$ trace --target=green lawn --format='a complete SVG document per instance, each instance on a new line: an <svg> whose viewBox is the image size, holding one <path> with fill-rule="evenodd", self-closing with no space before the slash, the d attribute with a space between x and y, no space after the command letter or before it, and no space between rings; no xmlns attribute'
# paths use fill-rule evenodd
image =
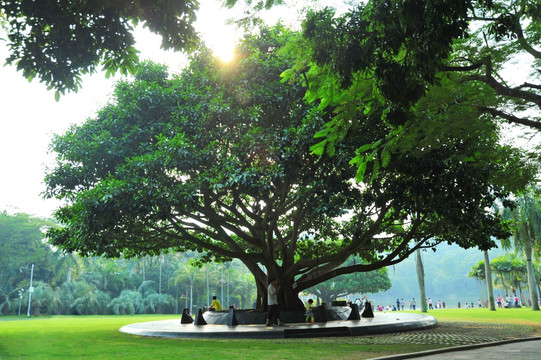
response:
<svg viewBox="0 0 541 360"><path fill-rule="evenodd" d="M462 321L479 322L498 323L509 324L528 325L536 328L537 332L541 332L541 311L533 311L529 308L521 308L517 309L513 308L509 309L502 308L495 311L490 311L487 309L455 309L433 310L429 311L429 314L435 317L440 321Z"/></svg>
<svg viewBox="0 0 541 360"><path fill-rule="evenodd" d="M167 339L142 337L121 333L117 330L126 324L175 318L179 316L140 315L136 316L57 316L26 319L0 318L0 335L0 359L83 359L133 359L172 358L209 359L334 359L338 358L361 359L386 355L432 349L439 346L406 344L374 345L359 344L355 339L341 338L339 342L326 339L242 340L186 339ZM541 333L541 312L534 312L528 309L505 309L493 312L483 309L464 309L462 310L436 310L428 313L443 321L465 321L532 325Z"/></svg>

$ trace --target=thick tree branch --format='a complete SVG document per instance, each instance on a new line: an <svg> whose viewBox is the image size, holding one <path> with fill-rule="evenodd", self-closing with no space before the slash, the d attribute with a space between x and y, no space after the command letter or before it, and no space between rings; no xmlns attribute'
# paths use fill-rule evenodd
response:
<svg viewBox="0 0 541 360"><path fill-rule="evenodd" d="M305 289L312 286L312 282L318 283L332 278L338 275L354 272L350 266L346 267L338 268L347 258L347 257L339 264L340 260L330 261L323 266L319 266L315 267L310 271L298 279L298 283L303 285L300 288ZM374 269L364 270L362 271L367 271L376 269L380 267L391 265L399 262L403 260L416 249L423 244L425 240L423 240L413 247L413 250L407 250L406 255L398 256L403 252L404 252L414 235L416 235L419 227L424 221L418 218L412 225L404 237L399 245L395 247L393 251L386 255L384 259L372 263L369 266L377 264ZM360 264L360 266L366 266L368 265ZM430 236L425 237L429 238Z"/></svg>
<svg viewBox="0 0 541 360"><path fill-rule="evenodd" d="M511 123L523 125L533 128L541 130L541 123L536 121L524 118L520 118L500 110L483 106L473 105L475 107L480 111L489 114L493 116L502 118L506 120Z"/></svg>
<svg viewBox="0 0 541 360"><path fill-rule="evenodd" d="M471 74L464 77L462 81L464 82L469 81L479 81L488 85L499 95L525 100L536 105L541 109L541 96L532 92L522 90L522 88L528 87L531 88L539 88L539 85L529 84L524 84L518 87L512 88L502 84L492 74L492 61L490 57L487 57L470 66L457 67L449 66L443 68L444 71L460 72L473 70L481 68L484 64L485 68L485 75L475 74Z"/></svg>
<svg viewBox="0 0 541 360"><path fill-rule="evenodd" d="M538 51L531 46L525 38L522 29L522 27L517 18L515 29L515 33L517 36L517 40L518 42L524 50L537 59L541 59L541 51Z"/></svg>
<svg viewBox="0 0 541 360"><path fill-rule="evenodd" d="M541 96L530 92L521 90L516 88L511 88L503 85L499 82L487 71L487 75L480 75L472 74L465 77L464 81L480 81L486 84L496 91L497 94L501 95L515 98L525 100L534 104L541 108Z"/></svg>
<svg viewBox="0 0 541 360"><path fill-rule="evenodd" d="M528 88L541 90L541 85L533 84L529 83L525 83L519 86L514 88L519 90L523 88Z"/></svg>
<svg viewBox="0 0 541 360"><path fill-rule="evenodd" d="M423 244L431 237L426 237L407 250L405 253L398 257L395 256L399 253L395 251L385 256L384 259L368 264L358 264L350 266L337 268L318 277L307 280L301 279L297 282L298 288L300 291L304 290L324 281L331 279L337 276L354 273L355 272L366 272L376 270L388 266L394 265L403 261L419 248L423 248ZM400 244L401 249L399 252L404 250L410 242L405 241Z"/></svg>

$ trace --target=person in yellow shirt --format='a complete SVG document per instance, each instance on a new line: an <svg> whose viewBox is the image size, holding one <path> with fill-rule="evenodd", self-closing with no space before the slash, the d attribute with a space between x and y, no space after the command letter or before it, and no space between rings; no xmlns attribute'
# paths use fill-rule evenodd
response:
<svg viewBox="0 0 541 360"><path fill-rule="evenodd" d="M214 297L213 295L213 301L211 302L210 309L216 311L222 311L222 306L220 302L215 295Z"/></svg>

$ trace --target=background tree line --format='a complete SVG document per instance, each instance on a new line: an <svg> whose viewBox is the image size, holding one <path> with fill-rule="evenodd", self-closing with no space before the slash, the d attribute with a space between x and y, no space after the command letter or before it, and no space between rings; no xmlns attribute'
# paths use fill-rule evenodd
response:
<svg viewBox="0 0 541 360"><path fill-rule="evenodd" d="M180 313L185 306L195 310L208 305L208 299L217 294L224 304L251 308L255 295L255 286L253 278L246 268L234 261L222 264L202 264L198 261L199 255L193 252L168 254L129 259L108 259L97 257L81 257L54 249L44 241L44 227L55 225L48 221L20 213L13 215L2 212L0 218L0 315L18 313L20 299L24 314L28 305L28 293L31 265L34 263L32 305L32 315L49 314L82 314ZM24 290L21 300L18 292Z"/></svg>
<svg viewBox="0 0 541 360"><path fill-rule="evenodd" d="M501 247L514 252L496 258L489 262L488 257L476 264L470 272L470 276L486 282L488 290L493 284L502 289L506 297L519 295L521 304L531 306L533 310L539 310L539 299L541 299L541 273L539 267L539 261L541 257L541 202L539 198L539 188L535 187L524 193L516 199L516 206L508 207L495 205L495 209L502 213L512 227L512 236L501 241ZM528 288L526 296L523 289ZM494 300L490 299L492 309Z"/></svg>
<svg viewBox="0 0 541 360"><path fill-rule="evenodd" d="M494 257L490 262L490 266L493 275L492 279L495 289L496 294L504 297L516 295L519 299L521 306L533 306L528 283L528 276L526 260L514 252ZM478 280L483 284L486 280L485 265L484 260L481 260L472 267L469 276ZM533 262L535 276L539 279L541 278L541 262L535 261ZM539 299L540 288L539 281L531 291L536 292ZM486 299L486 292L483 291L482 299Z"/></svg>
<svg viewBox="0 0 541 360"><path fill-rule="evenodd" d="M238 308L252 308L255 298L255 281L247 268L237 260L220 264L201 262L201 255L191 251L184 253L173 253L129 259L107 259L99 257L82 257L57 250L46 243L43 231L45 226L54 226L53 222L20 213L12 215L5 212L0 212L0 315L17 314L21 304L21 314L26 314L28 306L31 264L34 264L31 315L54 314L58 315L67 314L87 315L106 314L181 313L183 308L188 308L193 312L208 305L215 294L225 306L234 305ZM312 297L319 297L320 301L329 303L337 298L360 291L375 292L389 288L390 282L385 268L362 277L356 274L339 278L334 282L323 283L311 289Z"/></svg>

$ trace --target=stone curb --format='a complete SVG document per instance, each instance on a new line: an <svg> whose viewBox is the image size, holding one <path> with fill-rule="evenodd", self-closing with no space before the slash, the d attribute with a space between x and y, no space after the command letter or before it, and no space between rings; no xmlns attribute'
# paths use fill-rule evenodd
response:
<svg viewBox="0 0 541 360"><path fill-rule="evenodd" d="M371 360L395 360L408 359L445 353L465 351L470 350L488 347L503 345L512 343L516 343L530 341L541 340L541 336L534 336L534 337L514 339L504 340L485 343L472 344L459 346L449 347L412 353L400 354L380 357L368 359Z"/></svg>

